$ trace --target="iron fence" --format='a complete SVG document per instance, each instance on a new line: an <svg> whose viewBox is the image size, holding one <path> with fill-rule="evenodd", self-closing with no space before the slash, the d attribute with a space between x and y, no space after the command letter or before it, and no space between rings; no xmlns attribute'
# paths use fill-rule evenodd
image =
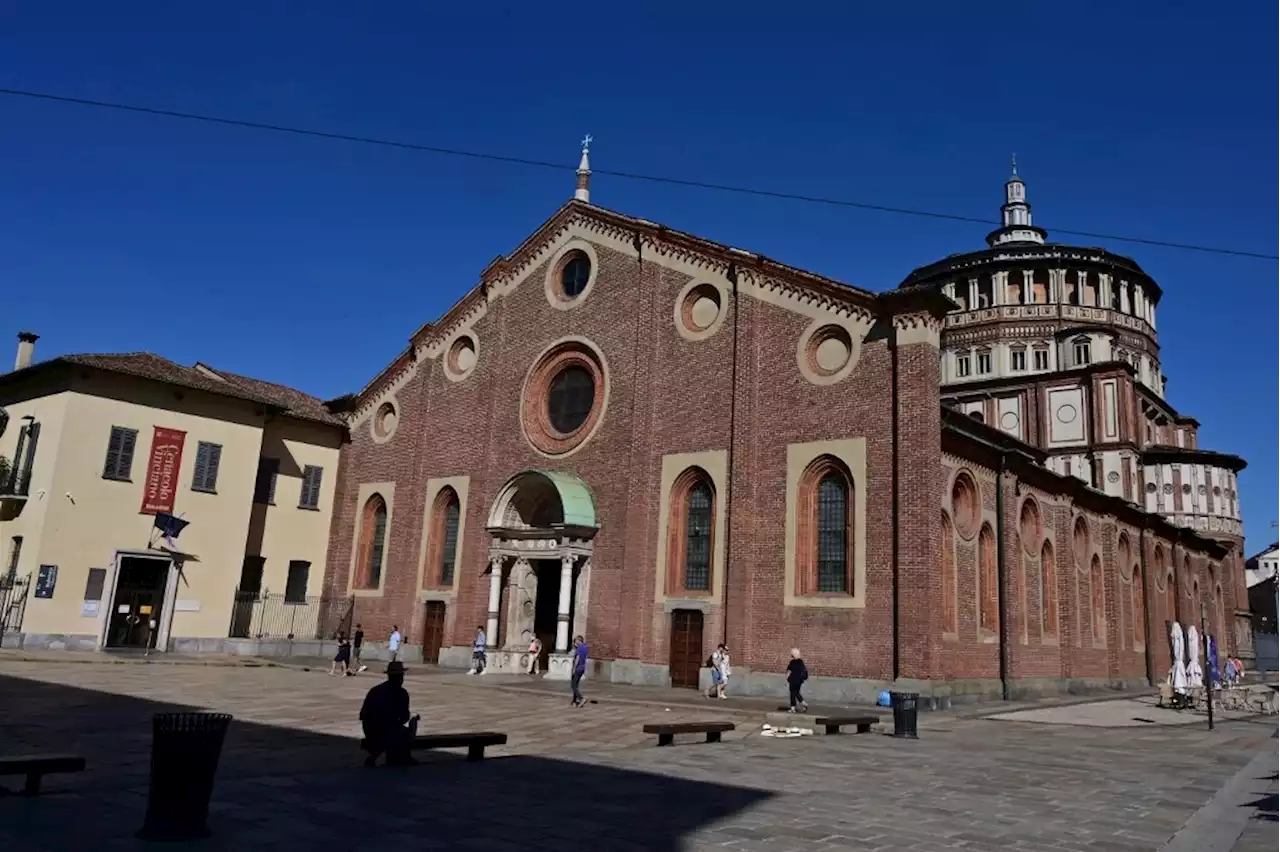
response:
<svg viewBox="0 0 1280 852"><path fill-rule="evenodd" d="M285 594L267 594L237 591L234 598L229 636L233 638L308 640L331 638L340 630L348 629L354 599L343 597L312 596L293 598Z"/></svg>
<svg viewBox="0 0 1280 852"><path fill-rule="evenodd" d="M20 631L31 584L31 574L19 578L13 574L0 575L0 643L6 634Z"/></svg>

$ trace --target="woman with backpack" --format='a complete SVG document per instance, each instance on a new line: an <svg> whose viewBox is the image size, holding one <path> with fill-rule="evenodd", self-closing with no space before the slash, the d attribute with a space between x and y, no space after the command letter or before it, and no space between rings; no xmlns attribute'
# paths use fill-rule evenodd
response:
<svg viewBox="0 0 1280 852"><path fill-rule="evenodd" d="M788 712L795 713L798 707L803 712L807 712L808 706L801 694L802 685L808 678L807 669L798 648L792 648L791 653L791 659L787 666L786 674L790 696L790 704Z"/></svg>

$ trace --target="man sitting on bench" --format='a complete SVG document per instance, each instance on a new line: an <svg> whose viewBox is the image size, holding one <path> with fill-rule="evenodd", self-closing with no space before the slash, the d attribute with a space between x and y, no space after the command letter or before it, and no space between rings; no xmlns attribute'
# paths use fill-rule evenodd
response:
<svg viewBox="0 0 1280 852"><path fill-rule="evenodd" d="M410 746L416 734L420 716L410 715L408 691L403 687L405 666L400 661L392 661L386 668L387 680L370 689L359 712L365 739L365 747L369 754L365 765L374 766L378 757L385 751L388 765L409 765L416 762L410 754Z"/></svg>

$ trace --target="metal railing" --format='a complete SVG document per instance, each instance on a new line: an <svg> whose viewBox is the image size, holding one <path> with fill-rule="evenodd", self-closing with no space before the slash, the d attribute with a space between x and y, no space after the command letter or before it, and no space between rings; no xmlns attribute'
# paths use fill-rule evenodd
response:
<svg viewBox="0 0 1280 852"><path fill-rule="evenodd" d="M6 633L16 633L20 631L31 584L31 574L19 578L13 574L2 574L0 578L0 643Z"/></svg>
<svg viewBox="0 0 1280 852"><path fill-rule="evenodd" d="M350 618L353 600L345 597L310 596L299 598L291 598L285 594L246 592L237 590L233 603L229 637L234 638L308 640L332 638Z"/></svg>

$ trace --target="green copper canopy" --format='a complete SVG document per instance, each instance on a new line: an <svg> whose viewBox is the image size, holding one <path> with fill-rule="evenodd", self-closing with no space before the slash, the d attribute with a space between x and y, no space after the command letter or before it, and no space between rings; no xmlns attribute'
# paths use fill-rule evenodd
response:
<svg viewBox="0 0 1280 852"><path fill-rule="evenodd" d="M593 502L589 489L581 479L571 474L548 470L537 470L527 472L542 476L551 482L559 494L563 511L564 523L568 526L577 526L594 528L598 526Z"/></svg>

